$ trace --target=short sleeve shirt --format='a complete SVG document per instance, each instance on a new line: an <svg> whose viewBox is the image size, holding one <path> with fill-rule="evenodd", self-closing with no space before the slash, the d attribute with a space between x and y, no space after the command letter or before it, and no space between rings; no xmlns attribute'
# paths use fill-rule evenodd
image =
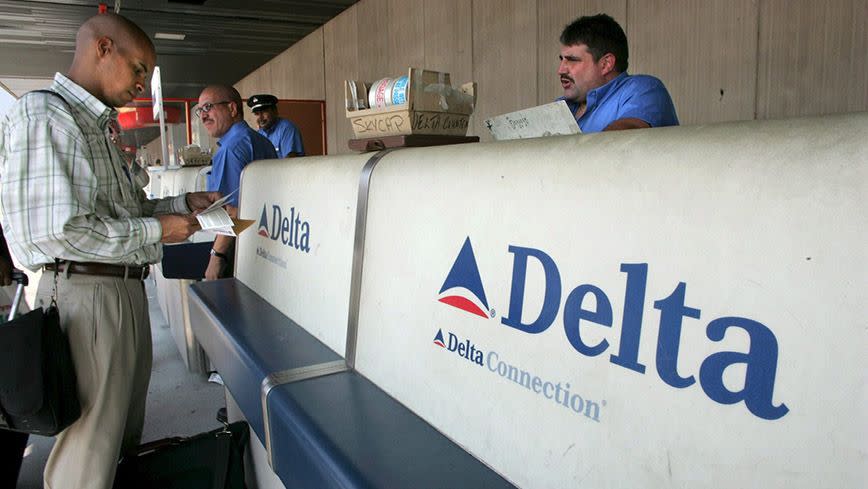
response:
<svg viewBox="0 0 868 489"><path fill-rule="evenodd" d="M674 105L668 92L662 81L652 76L644 75L630 75L624 72L608 83L589 92L586 99L587 107L585 112L577 121L583 133L601 132L615 120L627 118L637 118L647 123L652 127L674 126L679 124ZM578 109L578 103L566 99L568 106L573 113ZM562 96L559 100L565 100Z"/></svg>
<svg viewBox="0 0 868 489"><path fill-rule="evenodd" d="M291 152L298 156L304 156L304 149L300 131L291 121L282 118L278 118L274 125L267 130L260 129L259 133L266 136L272 143L279 158L286 158Z"/></svg>
<svg viewBox="0 0 868 489"><path fill-rule="evenodd" d="M220 191L224 195L228 195L238 190L242 171L246 165L253 161L277 158L274 148L269 140L249 127L245 121L239 121L234 124L218 142L219 148L212 160L212 169L207 178L207 191ZM231 205L238 206L238 194L234 193L226 202Z"/></svg>

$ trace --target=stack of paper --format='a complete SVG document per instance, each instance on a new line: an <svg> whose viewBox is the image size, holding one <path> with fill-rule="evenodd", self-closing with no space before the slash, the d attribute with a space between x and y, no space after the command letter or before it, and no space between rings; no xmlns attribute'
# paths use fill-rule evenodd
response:
<svg viewBox="0 0 868 489"><path fill-rule="evenodd" d="M196 216L202 231L212 232L216 234L231 236L235 236L253 223L253 220L232 219L223 206L226 202L235 192L233 192L216 201L210 206Z"/></svg>

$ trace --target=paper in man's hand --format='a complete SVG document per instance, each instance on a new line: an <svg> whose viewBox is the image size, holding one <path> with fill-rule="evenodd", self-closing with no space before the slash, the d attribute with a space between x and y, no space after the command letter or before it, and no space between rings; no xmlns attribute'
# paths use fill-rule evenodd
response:
<svg viewBox="0 0 868 489"><path fill-rule="evenodd" d="M233 229L234 223L223 206L225 203L235 192L233 192L216 201L210 206L196 216L202 230L212 232L216 234L231 236L237 236Z"/></svg>
<svg viewBox="0 0 868 489"><path fill-rule="evenodd" d="M496 116L486 120L485 124L491 132L495 140L506 140L530 138L575 134L582 133L565 101L561 100L556 102Z"/></svg>

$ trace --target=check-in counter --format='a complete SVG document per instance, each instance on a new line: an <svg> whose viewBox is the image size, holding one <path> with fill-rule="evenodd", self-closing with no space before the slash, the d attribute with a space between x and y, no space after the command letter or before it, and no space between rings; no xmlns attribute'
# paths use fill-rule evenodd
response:
<svg viewBox="0 0 868 489"><path fill-rule="evenodd" d="M201 246L190 243L213 242L214 234L200 232L193 235L187 243L164 246L164 255L174 257L169 261L165 260L153 267L153 272L157 301L169 326L181 357L190 372L205 374L209 369L208 360L190 326L189 315L188 294L189 286L195 279L178 277L185 276L172 269L164 269L184 261L184 249L195 255L189 260L201 260ZM193 192L205 190L207 174L211 166L205 167L188 167L166 168L159 167L154 171L149 171L151 191L159 191L158 196L162 198Z"/></svg>
<svg viewBox="0 0 868 489"><path fill-rule="evenodd" d="M867 241L868 113L670 128L255 163L244 170L240 214L259 223L239 237L236 279L196 284L191 289L192 327L224 378L234 411L251 422L258 478L266 462L276 476L266 487L439 487L864 487L868 357L865 330Z"/></svg>

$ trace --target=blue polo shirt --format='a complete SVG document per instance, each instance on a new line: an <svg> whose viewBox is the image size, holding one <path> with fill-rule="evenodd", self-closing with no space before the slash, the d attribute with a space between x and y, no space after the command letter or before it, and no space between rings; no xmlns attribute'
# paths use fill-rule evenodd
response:
<svg viewBox="0 0 868 489"><path fill-rule="evenodd" d="M229 130L218 142L219 149L212 159L212 168L207 178L207 191L220 191L225 196L239 189L241 172L246 165L253 161L277 158L274 148L269 140L250 128L245 121L239 121L232 125ZM238 193L228 199L227 204L238 206Z"/></svg>
<svg viewBox="0 0 868 489"><path fill-rule="evenodd" d="M586 111L577 121L583 133L601 132L615 120L626 118L639 118L653 127L673 126L680 125L670 96L662 81L652 76L644 75L630 75L622 73L608 83L589 92L586 97L587 105ZM579 104L561 97L557 100L565 100L572 113L575 114Z"/></svg>
<svg viewBox="0 0 868 489"><path fill-rule="evenodd" d="M259 129L259 133L267 137L272 143L276 152L280 158L284 158L291 153L295 153L298 156L304 156L304 150L300 130L290 121L279 117L276 122L267 130Z"/></svg>

